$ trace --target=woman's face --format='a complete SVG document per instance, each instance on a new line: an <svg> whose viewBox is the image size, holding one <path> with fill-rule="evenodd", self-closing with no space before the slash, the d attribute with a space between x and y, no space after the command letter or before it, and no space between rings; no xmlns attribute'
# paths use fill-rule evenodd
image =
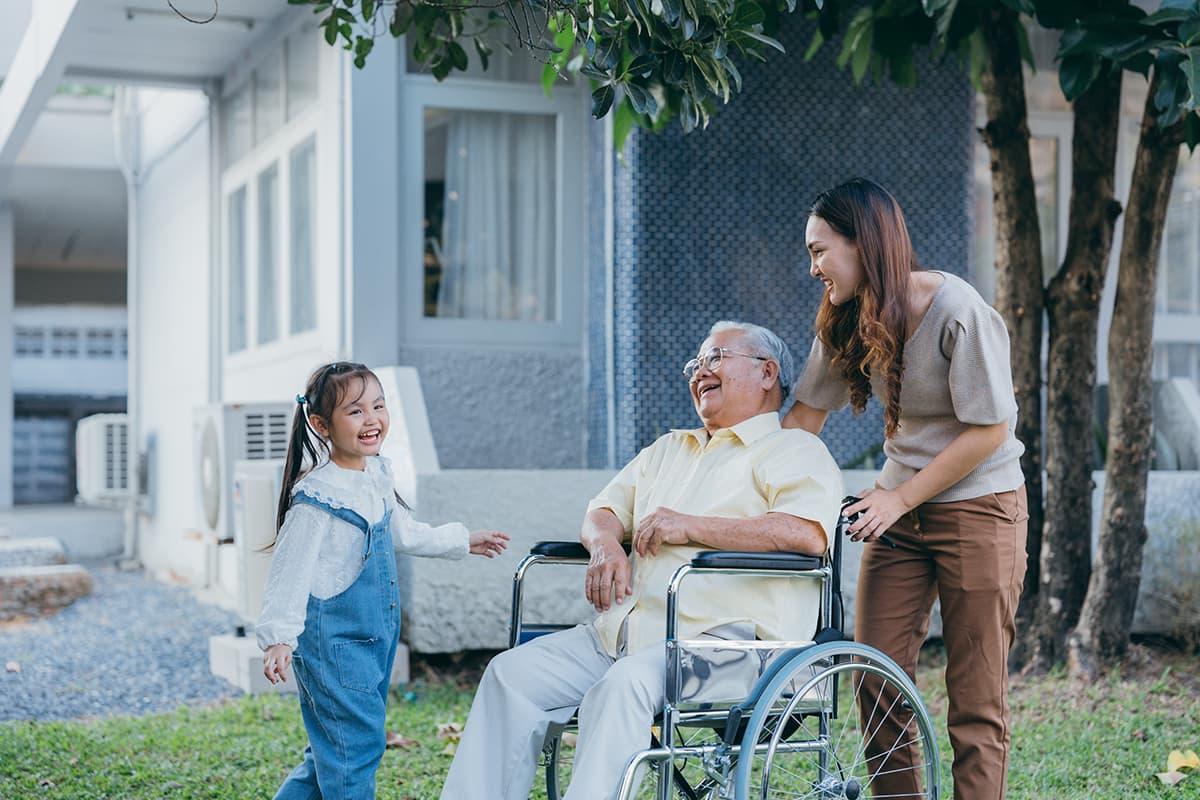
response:
<svg viewBox="0 0 1200 800"><path fill-rule="evenodd" d="M845 303L855 296L863 280L863 272L856 245L836 231L823 219L815 215L809 217L806 229L806 246L811 258L810 274L824 283L830 302L835 305Z"/></svg>

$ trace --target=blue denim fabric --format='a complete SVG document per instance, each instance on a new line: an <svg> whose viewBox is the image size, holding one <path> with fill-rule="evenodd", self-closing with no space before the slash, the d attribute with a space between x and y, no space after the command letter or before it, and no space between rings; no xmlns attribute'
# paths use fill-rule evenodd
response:
<svg viewBox="0 0 1200 800"><path fill-rule="evenodd" d="M298 686L303 720L309 739L302 762L289 774L275 796L276 800L357 800L375 797L375 774L385 749L385 712L391 667L396 653L400 624L395 556L389 528L391 509L373 526L352 510L334 508L306 494L297 493L293 502L311 504L364 531L364 563L358 579L343 592L324 600L309 596L304 628L293 656L293 670Z"/></svg>

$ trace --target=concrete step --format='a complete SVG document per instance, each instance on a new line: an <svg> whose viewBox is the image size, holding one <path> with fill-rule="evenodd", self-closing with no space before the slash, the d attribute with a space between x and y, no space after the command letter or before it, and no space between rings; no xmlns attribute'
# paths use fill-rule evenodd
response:
<svg viewBox="0 0 1200 800"><path fill-rule="evenodd" d="M66 563L66 555L62 544L58 539L51 537L37 537L22 539L0 539L0 568L36 566L58 564Z"/></svg>
<svg viewBox="0 0 1200 800"><path fill-rule="evenodd" d="M0 622L25 617L34 617L58 611L92 592L93 582L90 573L81 566L73 564L46 565L0 568Z"/></svg>

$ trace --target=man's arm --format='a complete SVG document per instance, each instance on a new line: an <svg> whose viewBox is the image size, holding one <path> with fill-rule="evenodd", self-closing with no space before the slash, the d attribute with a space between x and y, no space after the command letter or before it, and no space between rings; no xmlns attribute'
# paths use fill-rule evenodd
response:
<svg viewBox="0 0 1200 800"><path fill-rule="evenodd" d="M609 508L597 508L588 512L585 517L579 540L591 555L585 579L585 597L599 613L611 607L614 597L618 605L633 592L630 583L631 571L629 559L622 546L625 530L617 515Z"/></svg>
<svg viewBox="0 0 1200 800"><path fill-rule="evenodd" d="M822 524L787 513L773 512L747 519L689 515L660 507L642 519L634 535L633 542L635 550L641 555L656 554L662 544L686 544L690 542L721 550L768 552L796 552L821 556L827 548L827 539Z"/></svg>

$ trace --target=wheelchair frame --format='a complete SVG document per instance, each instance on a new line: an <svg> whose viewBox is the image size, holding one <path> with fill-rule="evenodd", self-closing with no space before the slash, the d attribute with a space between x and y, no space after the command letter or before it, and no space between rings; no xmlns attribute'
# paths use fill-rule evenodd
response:
<svg viewBox="0 0 1200 800"><path fill-rule="evenodd" d="M665 652L667 664L664 708L661 717L661 742L639 752L626 766L617 795L618 800L628 800L643 764L657 767L657 800L671 800L674 785L685 780L673 766L677 758L699 757L714 785L708 797L734 798L735 769L744 744L738 741L751 717L761 720L754 707L768 690L779 685L780 675L818 646L822 657L882 661L884 677L906 683L906 695L915 699L914 715L927 739L933 729L927 713L906 674L886 656L873 648L847 641L842 632L841 559L842 539L851 520L844 515L844 507L859 498L847 497L826 557L816 557L793 553L770 552L706 551L676 570L668 585ZM812 641L794 642L783 641L681 640L677 638L680 591L687 577L701 574L821 580L821 598L816 635ZM683 679L683 653L713 648L772 653L770 665L761 670L753 688L742 701L704 710L681 709L679 690ZM513 578L510 648L542 635L574 626L554 624L526 624L523 618L524 580L531 567L541 564L587 565L590 555L579 542L550 541L537 543L519 565ZM755 742L754 753L819 751L820 775L829 769L821 741L780 741L777 734L771 742ZM724 739L717 745L688 746L675 743L676 726L724 728ZM935 736L932 742L933 765L926 775L929 797L937 798L939 779ZM836 674L831 714L837 718ZM821 716L820 733L827 734L825 717ZM689 797L696 797L692 789L680 789ZM547 771L556 768L548 756ZM749 800L738 793L737 800Z"/></svg>

